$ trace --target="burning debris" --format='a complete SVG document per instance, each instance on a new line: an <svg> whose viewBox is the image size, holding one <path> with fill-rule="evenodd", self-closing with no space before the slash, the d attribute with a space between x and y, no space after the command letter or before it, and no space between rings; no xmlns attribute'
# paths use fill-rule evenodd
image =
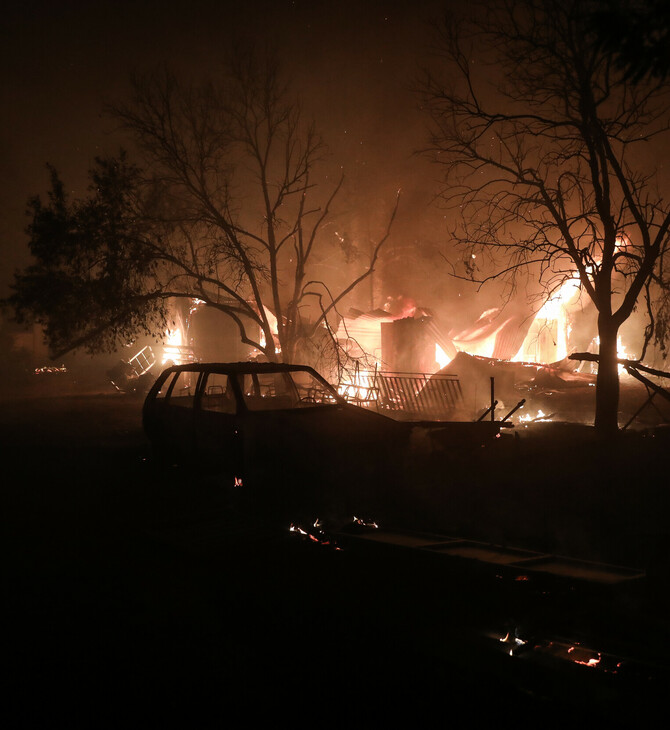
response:
<svg viewBox="0 0 670 730"><path fill-rule="evenodd" d="M47 365L35 368L33 372L35 375L54 374L64 374L68 372L68 370L65 365L58 366Z"/></svg>
<svg viewBox="0 0 670 730"><path fill-rule="evenodd" d="M117 391L125 393L136 393L145 394L155 379L150 372L156 362L155 354L150 346L146 346L127 361L121 360L106 373L110 381Z"/></svg>
<svg viewBox="0 0 670 730"><path fill-rule="evenodd" d="M593 670L600 674L617 675L621 682L625 679L641 680L646 684L659 680L666 681L668 668L657 663L607 652L583 646L581 642L567 639L522 637L519 627L513 629L497 639L508 655L527 662L536 663L544 668L553 666L557 670L575 665ZM491 632L489 638L497 638Z"/></svg>
<svg viewBox="0 0 670 730"><path fill-rule="evenodd" d="M547 415L541 410L543 409L538 409L537 413L533 417L529 412L519 417L519 423L525 424L526 423L547 422L552 420L556 414L554 413Z"/></svg>
<svg viewBox="0 0 670 730"><path fill-rule="evenodd" d="M495 378L497 399L493 411L486 414L517 424L555 420L580 423L590 422L595 408L596 374L589 361L577 363L568 359L568 352L586 347L591 354L600 348L594 324L583 311L578 278L572 277L556 290L540 310L534 313L518 304L507 310L496 308L485 311L473 325L463 330L448 329L425 308L402 309L397 315L381 310L365 313L353 309L337 336L342 343L356 343L357 348L346 350L359 365L341 376L338 392L349 402L386 413L396 419L419 419L468 421L477 419L489 404L488 385L490 378ZM640 400L640 388L627 377L621 388L623 399ZM629 347L619 338L620 375L631 375L623 363ZM521 400L527 401L525 414L517 413Z"/></svg>
<svg viewBox="0 0 670 730"><path fill-rule="evenodd" d="M309 528L304 528L300 525L295 523L290 524L289 531L300 536L305 541L329 547L336 550L341 550L336 540L324 530L323 522L318 517ZM379 529L379 525L376 521L354 516L352 519L342 530L343 535L349 533L352 527L356 531L373 531Z"/></svg>
<svg viewBox="0 0 670 730"><path fill-rule="evenodd" d="M589 667L596 667L600 665L602 658L602 654L599 652L594 652L577 647L573 645L567 650L568 654L572 655L572 659L575 663ZM619 666L620 662L616 665Z"/></svg>
<svg viewBox="0 0 670 730"><path fill-rule="evenodd" d="M289 528L289 532L293 533L299 536L306 542L313 543L333 549L337 551L341 550L337 543L326 534L322 528L324 524L317 518L310 528L306 529L292 522Z"/></svg>
<svg viewBox="0 0 670 730"><path fill-rule="evenodd" d="M353 516L353 523L358 526L367 528L378 529L379 525L374 521L367 521L364 519Z"/></svg>
<svg viewBox="0 0 670 730"><path fill-rule="evenodd" d="M520 638L518 629L515 629L513 633L509 631L504 636L499 639L500 642L509 646L509 656L516 656L526 647L528 647L528 641Z"/></svg>
<svg viewBox="0 0 670 730"><path fill-rule="evenodd" d="M567 662L596 670L603 673L616 675L624 673L629 676L645 677L650 680L655 673L654 668L634 660L588 648L583 646L578 642L570 642L546 639L537 642L529 649L536 657L551 658L560 662ZM531 654L526 654L527 658L531 658Z"/></svg>

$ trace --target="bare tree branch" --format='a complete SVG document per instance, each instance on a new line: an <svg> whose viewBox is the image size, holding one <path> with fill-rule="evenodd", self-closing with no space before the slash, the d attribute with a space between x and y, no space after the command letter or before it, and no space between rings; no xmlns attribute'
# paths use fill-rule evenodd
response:
<svg viewBox="0 0 670 730"><path fill-rule="evenodd" d="M606 429L616 428L618 381L615 359L618 330L632 313L643 291L651 298L669 241L670 205L654 192L656 171L651 163L642 161L638 147L661 138L670 128L670 88L654 79L631 80L613 63L611 54L594 38L590 5L576 0L496 0L477 4L471 13L448 19L440 32L435 65L421 76L420 91L432 125L426 152L445 170L444 202L460 216L454 242L467 251L487 253L492 267L475 278L471 269L461 276L483 282L501 277L511 282L524 268L536 273L546 301L564 282L578 275L580 287L597 309L601 352L597 390L596 423ZM644 340L644 351L660 321L652 316Z"/></svg>

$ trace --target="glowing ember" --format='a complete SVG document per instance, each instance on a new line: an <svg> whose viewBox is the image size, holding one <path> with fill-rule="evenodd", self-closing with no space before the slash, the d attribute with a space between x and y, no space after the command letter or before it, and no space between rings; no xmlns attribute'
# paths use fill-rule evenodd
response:
<svg viewBox="0 0 670 730"><path fill-rule="evenodd" d="M378 524L375 522L368 522L362 519L355 516L353 518L353 522L358 525L366 527L370 527L376 529L378 529Z"/></svg>
<svg viewBox="0 0 670 730"><path fill-rule="evenodd" d="M579 648L581 647L571 646L566 652L571 655L577 651L577 655L571 658L574 663L589 667L596 667L601 663L602 655L598 652L594 652Z"/></svg>
<svg viewBox="0 0 670 730"><path fill-rule="evenodd" d="M64 365L58 366L51 366L50 365L39 367L34 369L34 374L41 375L39 374L56 373L66 373L67 369Z"/></svg>
<svg viewBox="0 0 670 730"><path fill-rule="evenodd" d="M314 523L314 531L309 531L304 529L300 526L293 523L289 526L289 532L297 533L304 540L324 546L328 546L335 550L341 550L334 541L331 541L321 528L321 523L317 518Z"/></svg>
<svg viewBox="0 0 670 730"><path fill-rule="evenodd" d="M526 646L528 642L519 638L516 634L516 630L513 637L509 631L504 636L499 638L500 643L510 644L512 645L509 651L509 656L514 656L522 647Z"/></svg>
<svg viewBox="0 0 670 730"><path fill-rule="evenodd" d="M304 536L308 536L308 533L300 527L295 525L292 522L288 530L291 532L297 532Z"/></svg>
<svg viewBox="0 0 670 730"><path fill-rule="evenodd" d="M551 417L546 415L540 408L534 416L529 413L526 413L518 418L519 423L525 423L543 421L547 421L551 420Z"/></svg>

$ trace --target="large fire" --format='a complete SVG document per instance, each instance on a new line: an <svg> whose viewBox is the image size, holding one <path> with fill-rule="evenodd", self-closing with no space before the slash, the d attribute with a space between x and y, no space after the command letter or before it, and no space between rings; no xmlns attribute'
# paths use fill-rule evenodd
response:
<svg viewBox="0 0 670 730"><path fill-rule="evenodd" d="M164 365L170 362L177 364L181 362L181 348L184 344L182 331L180 327L176 327L173 329L168 329L165 334L165 343L163 347L163 353L162 364Z"/></svg>
<svg viewBox="0 0 670 730"><path fill-rule="evenodd" d="M265 314L269 323L271 332L275 338L275 353L278 354L281 352L281 348L279 347L277 338L278 336L278 321L274 314L266 307L264 307ZM259 342L261 347L265 348L267 344L265 333L261 328L259 335Z"/></svg>
<svg viewBox="0 0 670 730"><path fill-rule="evenodd" d="M548 299L537 313L520 349L512 359L514 361L539 362L556 362L568 356L568 341L570 333L569 314L569 309L578 299L581 287L579 277L571 277L562 284Z"/></svg>
<svg viewBox="0 0 670 730"><path fill-rule="evenodd" d="M338 393L348 401L358 403L373 403L377 402L379 395L375 385L375 372L355 370L352 372L344 372L338 388Z"/></svg>
<svg viewBox="0 0 670 730"><path fill-rule="evenodd" d="M435 360L438 364L440 369L444 368L451 362L452 358L448 356L442 347L436 342L435 349Z"/></svg>
<svg viewBox="0 0 670 730"><path fill-rule="evenodd" d="M559 286L536 313L523 341L514 355L501 356L513 362L542 363L555 363L564 359L570 354L571 316L580 301L581 291L581 282L578 274L574 273ZM493 358L502 357L495 354L497 342L505 328L514 326L514 319L501 317L498 309L484 311L478 321L466 332L456 336L453 341L456 350L472 355ZM437 342L435 348L435 360L440 369L447 367L453 358L448 355ZM625 349L619 336L617 353L618 359L635 359L635 355ZM594 350L599 347L599 337L595 336L592 342ZM624 366L619 366L619 374L625 374ZM623 241L617 246L626 245Z"/></svg>
<svg viewBox="0 0 670 730"><path fill-rule="evenodd" d="M627 352L622 343L621 335L617 337L617 359L625 359L632 360L636 359L633 353ZM621 376L626 373L625 369L623 365L618 365L618 371ZM596 345L600 345L600 339L597 335L594 341Z"/></svg>

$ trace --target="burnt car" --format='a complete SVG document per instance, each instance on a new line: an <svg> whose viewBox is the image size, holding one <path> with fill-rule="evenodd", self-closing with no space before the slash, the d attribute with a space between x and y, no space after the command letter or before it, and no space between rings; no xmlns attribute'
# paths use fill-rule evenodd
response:
<svg viewBox="0 0 670 730"><path fill-rule="evenodd" d="M341 496L393 472L393 463L409 436L408 427L384 416L347 403L317 372L308 366L245 362L241 363L199 363L170 367L161 373L146 397L143 412L144 429L158 457L186 461L220 473L225 482L258 493L262 491L264 504L308 494L312 503L318 495L326 499L336 493Z"/></svg>
<svg viewBox="0 0 670 730"><path fill-rule="evenodd" d="M407 455L418 430L441 434L450 441L454 438L453 424L399 422L374 411L347 403L325 379L308 366L270 363L196 363L171 367L161 373L146 397L143 412L143 426L157 456L199 465L222 475L223 482L258 497L258 503L275 510L295 504L310 510L333 509L350 515L372 507L383 491L385 501L404 480ZM459 424L466 427L488 428L482 424Z"/></svg>

